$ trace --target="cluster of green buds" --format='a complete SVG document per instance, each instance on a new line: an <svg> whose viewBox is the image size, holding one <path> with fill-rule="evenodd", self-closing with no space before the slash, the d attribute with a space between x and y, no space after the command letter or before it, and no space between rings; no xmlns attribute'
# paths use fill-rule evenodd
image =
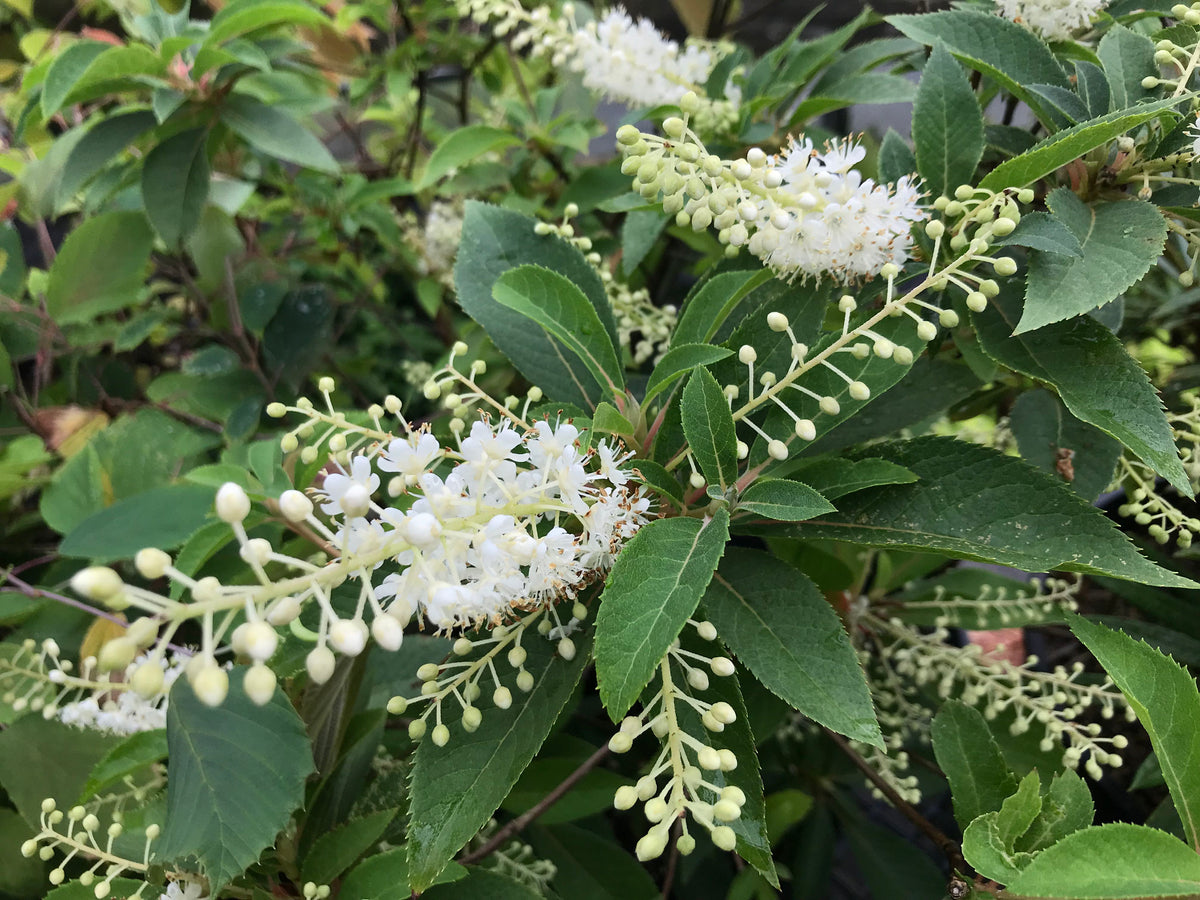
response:
<svg viewBox="0 0 1200 900"><path fill-rule="evenodd" d="M93 896L101 900L111 893L114 879L124 876L142 876L149 870L152 844L160 835L160 826L152 824L146 828L144 849L140 859L128 859L114 851L114 842L124 834L123 825L114 821L102 830L99 818L82 806L76 806L64 813L51 797L42 801L38 834L21 844L20 851L25 858L38 857L46 862L58 854L65 854L48 876L50 883L57 886L67 880L66 865L76 858L92 861L92 865L77 877L77 882L85 888L91 888ZM130 899L140 898L147 885L144 881Z"/></svg>
<svg viewBox="0 0 1200 900"><path fill-rule="evenodd" d="M1181 548L1188 548L1196 537L1200 536L1200 519L1186 514L1177 507L1165 487L1161 487L1156 472L1140 460L1124 453L1119 459L1114 485L1125 489L1127 500L1117 509L1122 516L1132 517L1137 524L1146 526L1150 537L1160 544L1166 544L1174 537ZM1184 468L1193 486L1200 484L1200 396L1190 393L1181 398L1192 407L1183 413L1172 413L1168 416L1179 451Z"/></svg>
<svg viewBox="0 0 1200 900"><path fill-rule="evenodd" d="M556 655L569 661L576 656L576 645L569 635L589 616L587 607L577 600L573 605L571 618L563 624L555 607L533 612L510 624L497 625L481 636L461 635L452 643L452 657L440 663L426 663L417 670L417 678L423 683L417 696L408 698L398 695L388 700L387 709L392 715L405 716L417 704L427 703L421 715L408 721L408 734L414 740L421 740L427 733L437 747L445 746L452 737L449 726L443 722L443 702L452 699L460 709L459 723L465 733L474 733L482 722L483 712L477 704L487 686L490 690L491 705L497 710L508 710L513 702L513 694L501 673L506 670L516 674L511 681L520 692L527 693L535 686L535 676L526 667L528 652L521 642L535 630L540 637L554 639Z"/></svg>
<svg viewBox="0 0 1200 900"><path fill-rule="evenodd" d="M893 609L897 616L915 624L925 624L924 613L932 617L930 624L939 627L956 627L981 630L994 628L1020 626L1046 621L1077 609L1077 597L1082 585L1082 579L1034 578L1028 586L1016 588L1003 584L983 583L977 592L965 595L939 584L934 587L933 594L929 599L896 600Z"/></svg>
<svg viewBox="0 0 1200 900"><path fill-rule="evenodd" d="M886 674L873 680L872 688L880 707L912 715L916 721L928 721L928 714L921 716L914 697L920 687L931 686L942 699L954 698L979 707L987 720L1006 714L1014 716L1009 731L1020 735L1036 727L1042 729L1041 750L1048 753L1063 748L1062 764L1075 770L1082 764L1087 774L1098 781L1103 775L1103 766L1118 767L1124 762L1118 752L1129 744L1124 735L1105 736L1100 723L1079 721L1085 711L1094 710L1106 721L1121 712L1127 721L1134 721L1137 716L1108 677L1096 685L1083 680L1084 668L1079 662L1069 669L1059 665L1048 673L1037 670L1038 658L1030 655L1024 664L1016 665L1000 658L986 656L977 643L958 648L948 643L949 631L941 627L927 633L897 618L882 618L869 612L859 616L858 623L870 637L873 658Z"/></svg>
<svg viewBox="0 0 1200 900"><path fill-rule="evenodd" d="M1158 65L1169 67L1174 70L1174 77L1164 76L1146 76L1141 83L1143 88L1150 90L1162 86L1173 88L1177 96L1186 90L1200 60L1200 43L1180 45L1169 39L1163 39L1156 42L1154 60ZM1200 3L1185 4L1179 3L1171 7L1171 13L1180 23L1193 26L1200 25Z"/></svg>
<svg viewBox="0 0 1200 900"><path fill-rule="evenodd" d="M651 827L636 845L636 855L643 861L659 857L668 845L672 825L679 820L683 829L676 846L681 854L690 854L697 844L689 831L688 816L708 830L713 843L722 850L733 850L737 837L728 823L738 819L747 796L723 776L737 767L738 759L731 749L716 746L687 732L681 721L681 707L689 707L709 734L718 734L737 719L733 707L725 701L709 702L692 694L709 689L709 674L724 678L734 673L734 663L726 656L709 657L681 648L677 639L659 665L660 688L637 715L626 716L607 745L613 753L628 753L637 737L650 730L662 743L662 748L651 769L633 785L624 785L615 792L614 807L625 811L640 802ZM718 633L711 623L688 620L702 640L715 642ZM684 682L677 683L672 664Z"/></svg>
<svg viewBox="0 0 1200 900"><path fill-rule="evenodd" d="M652 303L649 291L644 288L633 289L625 282L615 277L598 252L594 251L592 239L577 234L570 220L579 215L579 207L572 202L565 206L563 218L559 223L540 222L534 227L538 235L556 235L571 243L583 252L588 263L593 267L603 284L616 321L620 345L629 351L633 364L637 366L650 360L656 363L665 353L678 317L676 307L672 305L657 306Z"/></svg>
<svg viewBox="0 0 1200 900"><path fill-rule="evenodd" d="M541 895L546 892L558 871L557 867L552 861L538 857L533 847L516 838L505 846L496 849L482 862L483 866L529 887ZM465 849L468 853L487 845L499 828L495 819L491 819L471 841Z"/></svg>

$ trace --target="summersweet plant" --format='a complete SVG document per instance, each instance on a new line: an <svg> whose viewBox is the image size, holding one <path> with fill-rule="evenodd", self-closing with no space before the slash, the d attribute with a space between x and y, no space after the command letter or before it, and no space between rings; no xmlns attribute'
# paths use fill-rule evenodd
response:
<svg viewBox="0 0 1200 900"><path fill-rule="evenodd" d="M755 57L720 3L683 43L624 8L492 0L413 4L238 0L209 6L122 0L48 23L20 2L0 12L19 40L0 68L5 215L0 234L0 496L6 504L0 617L0 894L20 898L239 898L832 897L836 841L847 841L870 897L1128 898L1200 896L1200 694L1186 665L1200 665L1195 608L1200 409L1193 339L1200 237L1200 5L1091 0L987 0L882 20L869 10L826 34L801 21L782 43ZM875 103L911 103L911 135L830 132L831 114Z"/></svg>

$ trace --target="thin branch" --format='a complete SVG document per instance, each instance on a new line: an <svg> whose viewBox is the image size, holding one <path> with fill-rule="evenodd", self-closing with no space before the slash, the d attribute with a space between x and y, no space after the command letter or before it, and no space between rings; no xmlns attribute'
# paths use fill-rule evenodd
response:
<svg viewBox="0 0 1200 900"><path fill-rule="evenodd" d="M607 745L603 745L533 807L497 831L483 846L459 859L459 863L465 865L477 862L493 853L514 836L520 832L544 813L576 785L583 777L605 759L610 752Z"/></svg>
<svg viewBox="0 0 1200 900"><path fill-rule="evenodd" d="M851 761L887 799L902 814L930 840L934 843L947 859L953 872L964 873L974 872L968 866L963 856L960 845L945 834L900 796L898 792L853 749L845 738L827 728L822 728L828 736L848 757Z"/></svg>
<svg viewBox="0 0 1200 900"><path fill-rule="evenodd" d="M678 842L680 827L678 818L672 827L672 837L666 872L663 882L661 893L662 900L668 900L675 878L679 856Z"/></svg>

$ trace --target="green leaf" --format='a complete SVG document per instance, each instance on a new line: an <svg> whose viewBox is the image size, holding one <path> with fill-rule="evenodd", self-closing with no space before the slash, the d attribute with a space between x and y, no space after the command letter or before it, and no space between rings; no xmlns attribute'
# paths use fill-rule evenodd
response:
<svg viewBox="0 0 1200 900"><path fill-rule="evenodd" d="M1068 835L1091 825L1094 815L1094 806L1090 791L1085 780L1071 770L1066 770L1054 776L1047 791L1042 797L1041 811L1025 833L1016 841L1015 849L1030 852L1039 851L1055 843Z"/></svg>
<svg viewBox="0 0 1200 900"><path fill-rule="evenodd" d="M418 746L412 772L408 835L409 886L419 893L434 883L453 855L473 837L500 805L515 782L542 745L589 662L591 630L575 634L576 656L569 662L556 656L553 643L530 632L523 644L528 654L525 667L536 679L531 692L514 692L512 709L487 711L474 734L460 729L461 707L454 702L443 707L443 722L452 730L451 744L441 749L427 739ZM469 663L476 657L470 654L462 660Z"/></svg>
<svg viewBox="0 0 1200 900"><path fill-rule="evenodd" d="M839 513L786 527L784 534L797 537L846 541L875 546L948 553L962 558L1007 565L1029 572L1059 570L1103 574L1160 586L1195 587L1194 583L1143 558L1125 536L1103 514L1050 477L1020 461L986 448L940 437L928 437L873 446L859 455L878 455L909 469L920 478L916 483L883 487L853 495L841 503ZM772 525L772 534L778 534L780 526Z"/></svg>
<svg viewBox="0 0 1200 900"><path fill-rule="evenodd" d="M466 877L433 887L421 895L428 900L480 900L485 897L489 900L541 900L543 895L538 891L513 878L493 870L476 867L468 867Z"/></svg>
<svg viewBox="0 0 1200 900"><path fill-rule="evenodd" d="M1068 257L1058 253L1032 253L1029 265L1024 311L1014 333L1019 334L1074 317L1104 305L1138 282L1157 261L1162 252L1167 233L1167 221L1153 204L1138 199L1086 205L1065 186L1049 194L1047 201L1057 219L1065 224L1081 242L1081 257Z"/></svg>
<svg viewBox="0 0 1200 900"><path fill-rule="evenodd" d="M671 348L679 347L690 344L707 345L717 333L721 325L741 303L757 288L770 282L773 276L769 269L759 268L719 273L707 279L685 302L671 338Z"/></svg>
<svg viewBox="0 0 1200 900"><path fill-rule="evenodd" d="M38 828L42 801L47 797L55 799L62 808L68 808L80 794L93 768L121 740L117 736L92 730L72 728L56 720L46 720L40 715L26 715L5 726L0 733L0 783L12 804L31 827Z"/></svg>
<svg viewBox="0 0 1200 900"><path fill-rule="evenodd" d="M671 518L654 520L639 530L618 555L602 593L596 621L596 671L601 700L615 723L626 714L648 683L665 653L697 606L711 578L728 540L728 513L723 509L704 521L692 518Z"/></svg>
<svg viewBox="0 0 1200 900"><path fill-rule="evenodd" d="M635 426L609 403L601 402L597 406L592 419L592 431L628 437L634 436Z"/></svg>
<svg viewBox="0 0 1200 900"><path fill-rule="evenodd" d="M94 885L86 886L76 879L66 883L48 892L43 900L95 900ZM145 882L127 878L114 878L111 884L112 893L108 895L116 900L135 896L136 891L144 886Z"/></svg>
<svg viewBox="0 0 1200 900"><path fill-rule="evenodd" d="M1015 850L1014 844L1027 830L1041 811L1042 803L1039 791L1039 778L1037 772L1030 772L1021 781L1015 794L1005 799L999 811L984 813L972 821L964 830L962 848L964 856L979 873L999 883L1007 883L1032 861L1033 853Z"/></svg>
<svg viewBox="0 0 1200 900"><path fill-rule="evenodd" d="M994 238L991 242L993 246L1022 246L1046 252L1061 254L1078 258L1083 256L1083 249L1079 238L1059 219L1047 213L1035 211L1023 215L1015 230L1003 238Z"/></svg>
<svg viewBox="0 0 1200 900"><path fill-rule="evenodd" d="M168 248L173 250L196 229L208 196L210 171L206 150L208 129L198 128L177 133L156 146L147 155L143 163L141 190L146 214Z"/></svg>
<svg viewBox="0 0 1200 900"><path fill-rule="evenodd" d="M92 126L73 148L64 165L57 190L57 203L62 204L71 198L118 153L153 126L155 122L154 115L145 109L131 112L114 114Z"/></svg>
<svg viewBox="0 0 1200 900"><path fill-rule="evenodd" d="M341 883L339 895L354 898L369 898L373 900L410 900L412 893L408 886L409 870L405 846L371 856L358 865ZM454 881L467 876L467 869L451 861L433 883L435 885Z"/></svg>
<svg viewBox="0 0 1200 900"><path fill-rule="evenodd" d="M991 301L987 310L971 316L982 348L990 358L1009 368L1054 386L1067 409L1078 419L1096 427L1124 444L1180 491L1192 497L1191 485L1177 454L1174 437L1157 394L1143 368L1129 356L1118 337L1089 315L1014 337L1009 336L1018 316L1018 301L1002 293Z"/></svg>
<svg viewBox="0 0 1200 900"><path fill-rule="evenodd" d="M843 823L851 850L869 890L869 897L891 900L927 900L942 896L946 885L946 877L926 854L915 848L911 840L898 834L891 828L865 820L856 815ZM830 891L815 895L823 898L830 897Z"/></svg>
<svg viewBox="0 0 1200 900"><path fill-rule="evenodd" d="M515 267L531 263L544 266L568 278L588 299L608 333L613 347L618 346L616 326L600 277L578 249L556 236L537 236L534 231L536 222L525 215L470 200L466 205L460 249L455 266L455 282L458 302L469 316L481 325L500 351L505 354L528 380L546 390L553 385L557 399L592 409L603 398L597 385L590 388L591 394L575 390L563 347L539 329L532 329L528 318L498 303L491 292L498 278Z"/></svg>
<svg viewBox="0 0 1200 900"><path fill-rule="evenodd" d="M736 482L738 473L737 441L736 430L727 398L715 378L707 369L699 368L690 377L681 397L681 417L683 429L691 452L709 484L719 484L723 491Z"/></svg>
<svg viewBox="0 0 1200 900"><path fill-rule="evenodd" d="M680 507L683 503L683 496L682 487L673 474L662 465L651 460L637 459L629 463L629 468L637 479L648 486L654 491L671 499Z"/></svg>
<svg viewBox="0 0 1200 900"><path fill-rule="evenodd" d="M329 20L313 5L295 0L237 0L226 5L213 17L204 43L208 47L259 29L280 24L311 25L328 24Z"/></svg>
<svg viewBox="0 0 1200 900"><path fill-rule="evenodd" d="M799 482L775 478L759 478L738 498L737 511L745 510L770 519L794 522L803 521L816 515L835 511L835 507L822 495L807 485Z"/></svg>
<svg viewBox="0 0 1200 900"><path fill-rule="evenodd" d="M573 353L583 365L582 369L567 359L562 359L578 392L588 395L587 375L610 396L619 396L624 386L623 371L615 348L594 308L580 289L564 276L540 266L524 265L500 275L492 289L492 295L498 303L529 318Z"/></svg>
<svg viewBox="0 0 1200 900"><path fill-rule="evenodd" d="M900 15L887 17L887 21L909 38L931 46L939 40L944 42L953 55L973 68L994 79L1007 90L1028 102L1033 99L1024 86L1030 84L1051 84L1069 88L1065 73L1047 46L1027 29L987 12L968 10L951 10L922 15Z"/></svg>
<svg viewBox="0 0 1200 900"><path fill-rule="evenodd" d="M885 183L891 183L906 175L910 175L918 170L915 155L895 129L889 128L880 145L877 163L879 180Z"/></svg>
<svg viewBox="0 0 1200 900"><path fill-rule="evenodd" d="M305 857L301 869L301 880L318 884L330 884L350 867L362 855L378 842L398 812L398 808L391 808L357 818L319 836L314 842Z"/></svg>
<svg viewBox="0 0 1200 900"><path fill-rule="evenodd" d="M111 47L108 43L93 41L79 41L68 46L56 57L47 70L40 97L40 108L43 119L48 119L57 112L76 83L95 59Z"/></svg>
<svg viewBox="0 0 1200 900"><path fill-rule="evenodd" d="M1070 485L1073 490L1085 499L1094 500L1111 482L1121 451L1121 444L1098 429L1082 422L1070 414L1052 393L1036 388L1021 394L1013 405L1010 415L1010 426L1024 460ZM1069 451L1069 469L1064 468L1064 459L1060 454Z"/></svg>
<svg viewBox="0 0 1200 900"><path fill-rule="evenodd" d="M1002 163L981 180L979 187L995 191L1008 187L1023 187L1046 176L1075 159L1136 127L1161 115L1184 101L1187 97L1160 100L1106 114L1060 131L1044 139L1025 152Z"/></svg>
<svg viewBox="0 0 1200 900"><path fill-rule="evenodd" d="M882 740L864 675L843 624L817 587L800 571L766 553L735 547L728 550L704 596L704 608L724 642L763 685L808 717L855 740L882 747Z"/></svg>
<svg viewBox="0 0 1200 900"><path fill-rule="evenodd" d="M1159 68L1154 59L1155 49L1154 42L1143 34L1139 34L1120 24L1114 24L1100 41L1096 52L1102 64L1110 89L1111 103L1114 108L1121 109L1134 106L1150 95L1150 91L1142 86L1142 80L1148 76L1159 76Z"/></svg>
<svg viewBox="0 0 1200 900"><path fill-rule="evenodd" d="M863 72L854 74L824 87L819 94L815 93L798 103L789 120L789 127L799 126L811 119L848 106L912 102L916 93L913 84L906 78L886 72Z"/></svg>
<svg viewBox="0 0 1200 900"><path fill-rule="evenodd" d="M1164 778L1192 849L1200 853L1200 728L1200 694L1191 675L1172 660L1142 642L1079 617L1071 617L1071 630L1096 658L1123 693L1149 735Z"/></svg>
<svg viewBox="0 0 1200 900"><path fill-rule="evenodd" d="M93 767L84 786L79 795L77 803L86 803L112 785L148 766L166 758L168 751L166 732L163 728L131 734L115 746Z"/></svg>
<svg viewBox="0 0 1200 900"><path fill-rule="evenodd" d="M1040 853L1008 886L1008 893L1027 898L1062 898L1072 900L1136 900L1155 897L1196 897L1200 892L1200 855L1171 835L1153 828L1133 824L1113 823L1076 831Z"/></svg>
<svg viewBox="0 0 1200 900"><path fill-rule="evenodd" d="M974 183L974 173L984 150L984 123L978 101L965 74L942 41L938 39L923 70L912 113L912 130L918 169L931 195L951 194L958 185Z"/></svg>
<svg viewBox="0 0 1200 900"><path fill-rule="evenodd" d="M979 816L1000 810L1005 799L1018 789L1017 779L1009 768L982 715L975 709L958 701L945 702L931 722L931 739L938 764L950 783L955 818L963 829Z"/></svg>
<svg viewBox="0 0 1200 900"><path fill-rule="evenodd" d="M658 208L650 210L635 210L628 213L623 221L621 229L621 271L625 278L630 277L652 249L671 219Z"/></svg>
<svg viewBox="0 0 1200 900"><path fill-rule="evenodd" d="M462 127L445 136L431 153L422 176L417 182L416 190L420 191L430 187L453 170L462 167L488 153L521 143L510 131L486 125L477 124Z"/></svg>
<svg viewBox="0 0 1200 900"><path fill-rule="evenodd" d="M152 546L161 549L173 549L181 544L204 524L213 507L214 497L212 488L199 485L175 484L153 488L117 502L87 518L67 534L58 550L63 556L107 560L132 556L145 547Z"/></svg>
<svg viewBox="0 0 1200 900"><path fill-rule="evenodd" d="M853 460L840 457L827 457L822 459L804 460L798 468L789 472L793 477L801 477L805 481L819 486L818 490L821 496L831 501L855 492L880 485L913 483L919 479L910 470L886 460L871 458Z"/></svg>
<svg viewBox="0 0 1200 900"><path fill-rule="evenodd" d="M573 773L597 749L586 741L579 741L577 746L572 746L570 756L559 747L552 747L553 739L524 771L502 804L502 809L517 817L535 807L555 788ZM606 812L611 808L615 791L623 785L632 784L631 779L604 768L594 768L573 783L570 791L539 816L538 821L545 825L569 822Z"/></svg>
<svg viewBox="0 0 1200 900"><path fill-rule="evenodd" d="M660 393L670 388L680 376L700 366L706 366L729 357L733 353L729 349L708 344L677 344L668 351L657 364L649 377L642 403L644 407Z"/></svg>
<svg viewBox="0 0 1200 900"><path fill-rule="evenodd" d="M38 858L25 858L20 851L21 845L27 840L34 837L35 831L12 809L0 808L0 895L31 898L44 896L46 881L46 864Z"/></svg>
<svg viewBox="0 0 1200 900"><path fill-rule="evenodd" d="M107 212L86 220L72 231L60 249L50 270L46 298L47 310L59 325L84 322L103 314L129 308L140 300L153 243L153 234L141 212Z"/></svg>
<svg viewBox="0 0 1200 900"><path fill-rule="evenodd" d="M123 46L107 46L104 52L98 55L81 75L66 98L68 102L84 102L130 87L141 87L146 79L163 75L167 63L147 46L139 44L130 44Z"/></svg>
<svg viewBox="0 0 1200 900"><path fill-rule="evenodd" d="M1088 109L1089 117L1093 118L1098 117L1112 110L1114 105L1111 100L1111 93L1105 72L1098 66L1088 61L1075 61L1076 90ZM1122 104L1115 104L1119 109Z"/></svg>
<svg viewBox="0 0 1200 900"><path fill-rule="evenodd" d="M171 689L167 714L167 735L170 764L166 825L156 848L157 857L165 862L193 856L200 861L214 895L231 879L245 870L286 826L293 812L303 804L305 779L313 770L312 753L304 725L281 690L264 707L253 704L241 685L247 669L237 666L231 673L229 694L220 707L208 707L199 701L183 677Z"/></svg>
<svg viewBox="0 0 1200 900"><path fill-rule="evenodd" d="M220 107L221 121L253 147L269 156L305 167L329 173L338 173L339 164L320 140L297 120L278 106L269 106L246 94L232 93Z"/></svg>
<svg viewBox="0 0 1200 900"><path fill-rule="evenodd" d="M585 828L564 824L546 828L538 826L528 832L528 838L539 858L547 859L555 865L557 870L552 883L557 895L575 900L657 900L660 892L644 868L633 856L612 840L607 840Z"/></svg>

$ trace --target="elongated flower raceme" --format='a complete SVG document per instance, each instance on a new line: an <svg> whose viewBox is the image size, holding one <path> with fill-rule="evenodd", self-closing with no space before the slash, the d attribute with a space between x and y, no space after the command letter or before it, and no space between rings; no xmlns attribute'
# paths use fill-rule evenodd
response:
<svg viewBox="0 0 1200 900"><path fill-rule="evenodd" d="M635 177L634 188L650 200L661 196L664 209L677 217L677 224L701 231L713 227L731 256L744 246L783 278L829 277L844 283L876 276L888 265L901 266L910 255L913 225L927 217L915 179L904 176L893 185L881 185L863 177L853 167L864 159L865 151L850 139L831 143L818 151L809 140L792 138L776 157L753 147L744 158L729 161L709 152L688 123L699 101L691 92L680 101L686 118L670 117L663 123L666 137L643 133L633 126L623 126L616 134L624 156L622 171Z"/></svg>
<svg viewBox="0 0 1200 900"><path fill-rule="evenodd" d="M1048 40L1067 40L1075 33L1087 28L1103 8L1108 5L1108 0L996 0L997 10L1003 17L1023 25Z"/></svg>
<svg viewBox="0 0 1200 900"><path fill-rule="evenodd" d="M246 678L247 693L258 703L267 703L274 691L274 674L266 665L279 644L276 627L287 625L316 644L306 660L310 679L319 683L332 676L336 653L355 657L371 639L386 650L397 650L414 614L436 630L497 626L532 611L546 611L556 621L555 604L573 602L578 591L601 576L622 544L644 523L649 503L631 483L619 449L602 441L583 450L578 429L568 422L526 421L493 400L499 419L453 420L458 447L443 446L427 429L413 427L399 414L400 402L393 397L367 411L374 427L353 425L331 403L332 380L321 379L327 413L302 400L292 410L305 415L306 422L282 440L286 449L295 449L300 435L311 435L319 424L328 427L316 443L326 442L334 454L323 483L308 492L286 491L276 500L280 516L296 530L322 544L325 555L306 559L284 553L265 539L246 533L252 505L243 488L229 482L216 493L216 513L233 531L253 584L225 584L210 576L197 579L176 568L167 554L151 549L140 552L135 563L143 578L166 577L185 586L190 598L178 600L124 583L112 569L86 568L72 580L77 592L115 608L133 607L149 613L158 642L141 665L161 668L165 644L185 620L198 619L202 629L201 650L187 666L187 677L203 702L219 705L228 690L228 675L214 660L216 648L225 643L254 664ZM476 367L468 378L450 365L426 393L444 396L451 407L464 410L463 395L443 390L450 382L465 385L472 400ZM319 609L316 631L299 625L298 618L307 605ZM400 425L396 434L385 430L381 419L390 411ZM277 403L268 412L282 416L289 410ZM300 455L315 460L314 444Z"/></svg>

